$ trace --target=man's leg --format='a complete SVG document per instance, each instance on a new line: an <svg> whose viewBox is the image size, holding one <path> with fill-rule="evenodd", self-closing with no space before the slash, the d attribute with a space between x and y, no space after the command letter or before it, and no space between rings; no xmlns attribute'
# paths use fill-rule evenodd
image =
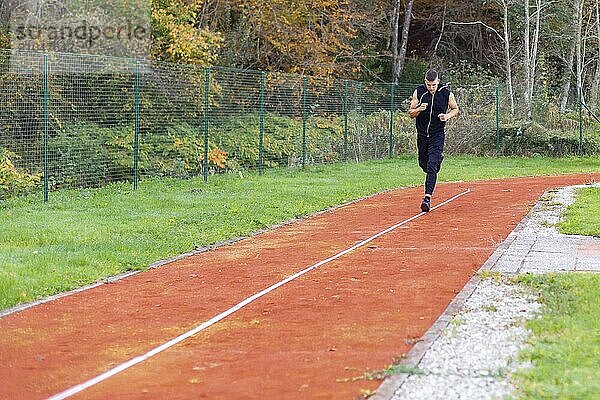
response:
<svg viewBox="0 0 600 400"><path fill-rule="evenodd" d="M428 151L428 137L417 134L417 138L418 160L419 165L423 172L427 173Z"/></svg>
<svg viewBox="0 0 600 400"><path fill-rule="evenodd" d="M419 165L423 171L427 174L428 172L429 151L430 138L425 136L417 135L417 141L418 153ZM423 200L420 207L423 212L428 212L430 208L430 196L426 195ZM427 194L427 178L426 180L425 189Z"/></svg>
<svg viewBox="0 0 600 400"><path fill-rule="evenodd" d="M426 173L427 171L425 186L425 196L430 198L434 191L437 180L437 175L440 170L443 159L443 151L445 138L444 134L433 137L430 137L430 142L428 147L427 168Z"/></svg>

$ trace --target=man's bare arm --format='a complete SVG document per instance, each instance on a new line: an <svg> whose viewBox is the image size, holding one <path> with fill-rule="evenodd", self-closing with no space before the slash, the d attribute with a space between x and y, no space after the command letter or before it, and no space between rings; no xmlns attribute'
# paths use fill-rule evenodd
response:
<svg viewBox="0 0 600 400"><path fill-rule="evenodd" d="M449 99L448 106L450 110L448 113L443 113L438 116L439 117L441 121L446 121L454 117L458 114L459 110L455 97L453 93L450 93Z"/></svg>
<svg viewBox="0 0 600 400"><path fill-rule="evenodd" d="M413 93L413 94L409 108L408 113L411 119L413 119L417 117L420 113L426 109L427 105L426 103L420 104L419 105L419 101L417 97L417 93L416 89Z"/></svg>

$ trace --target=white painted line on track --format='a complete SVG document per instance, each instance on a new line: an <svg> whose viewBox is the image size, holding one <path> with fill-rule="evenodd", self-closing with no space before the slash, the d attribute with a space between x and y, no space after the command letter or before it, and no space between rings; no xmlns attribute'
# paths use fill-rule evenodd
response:
<svg viewBox="0 0 600 400"><path fill-rule="evenodd" d="M48 400L61 400L76 394L109 378L133 366L142 362L198 333L216 323L249 304L255 300L291 281L317 268L357 249L385 234L401 226L414 220L427 213L421 212L378 233L333 256L319 262L249 297L236 305L187 332L170 340L162 345L155 348L142 355L136 357L105 372L89 380L74 386L48 398ZM467 190L454 196L443 202L431 208L430 212L470 192L470 189Z"/></svg>

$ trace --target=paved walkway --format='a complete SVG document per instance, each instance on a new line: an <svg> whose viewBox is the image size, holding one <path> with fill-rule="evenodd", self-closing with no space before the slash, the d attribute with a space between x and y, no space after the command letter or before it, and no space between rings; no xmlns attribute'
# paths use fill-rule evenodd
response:
<svg viewBox="0 0 600 400"><path fill-rule="evenodd" d="M555 227L567 206L573 203L575 190L582 186L573 186L546 193L530 213L518 226L497 251L497 259L490 268L493 271L510 274L517 274L529 272L536 273L576 271L600 272L600 238L585 236L560 234Z"/></svg>
<svg viewBox="0 0 600 400"><path fill-rule="evenodd" d="M525 288L475 276L457 296L455 300L409 353L403 364L414 372L392 375L385 380L370 400L463 399L500 399L511 394L514 390L509 378L510 373L528 366L518 361L518 354L524 347L529 333L524 327L524 321L535 316L540 307L535 295ZM575 190L581 186L573 186L546 193L531 211L498 248L480 270L484 271L499 272L502 276L525 273L567 272L571 271L600 272L600 238L559 234L555 227L567 206L573 203Z"/></svg>

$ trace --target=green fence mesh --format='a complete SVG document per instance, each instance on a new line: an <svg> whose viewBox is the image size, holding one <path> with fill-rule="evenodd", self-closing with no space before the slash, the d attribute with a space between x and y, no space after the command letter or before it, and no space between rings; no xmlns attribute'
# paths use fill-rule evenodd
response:
<svg viewBox="0 0 600 400"><path fill-rule="evenodd" d="M97 56L53 53L49 55L20 51L0 50L0 180L0 199L34 190L43 190L46 199L49 191L63 188L100 186L114 181L132 181L135 187L145 177L188 177L278 167L300 167L313 164L349 161L356 162L415 152L416 142L414 123L406 113L415 84L394 85L215 67L206 67ZM461 112L447 124L446 154L502 155L535 155L598 154L599 125L591 116L591 109L560 114L547 99L535 98L532 119L526 121L519 106L516 115L511 115L506 93L495 85L453 85Z"/></svg>
<svg viewBox="0 0 600 400"><path fill-rule="evenodd" d="M43 141L44 119L44 56L40 54L33 54L14 52L9 58L9 53L0 51L0 183L0 198L26 191L29 186L40 184L44 166L43 159L44 145Z"/></svg>
<svg viewBox="0 0 600 400"><path fill-rule="evenodd" d="M134 121L135 92L134 87L135 75L134 64L125 60L88 56L84 57L68 54L54 55L48 58L49 118L48 147L48 169L50 189L69 187L83 187L96 186L119 180L132 179L132 150L131 139Z"/></svg>

